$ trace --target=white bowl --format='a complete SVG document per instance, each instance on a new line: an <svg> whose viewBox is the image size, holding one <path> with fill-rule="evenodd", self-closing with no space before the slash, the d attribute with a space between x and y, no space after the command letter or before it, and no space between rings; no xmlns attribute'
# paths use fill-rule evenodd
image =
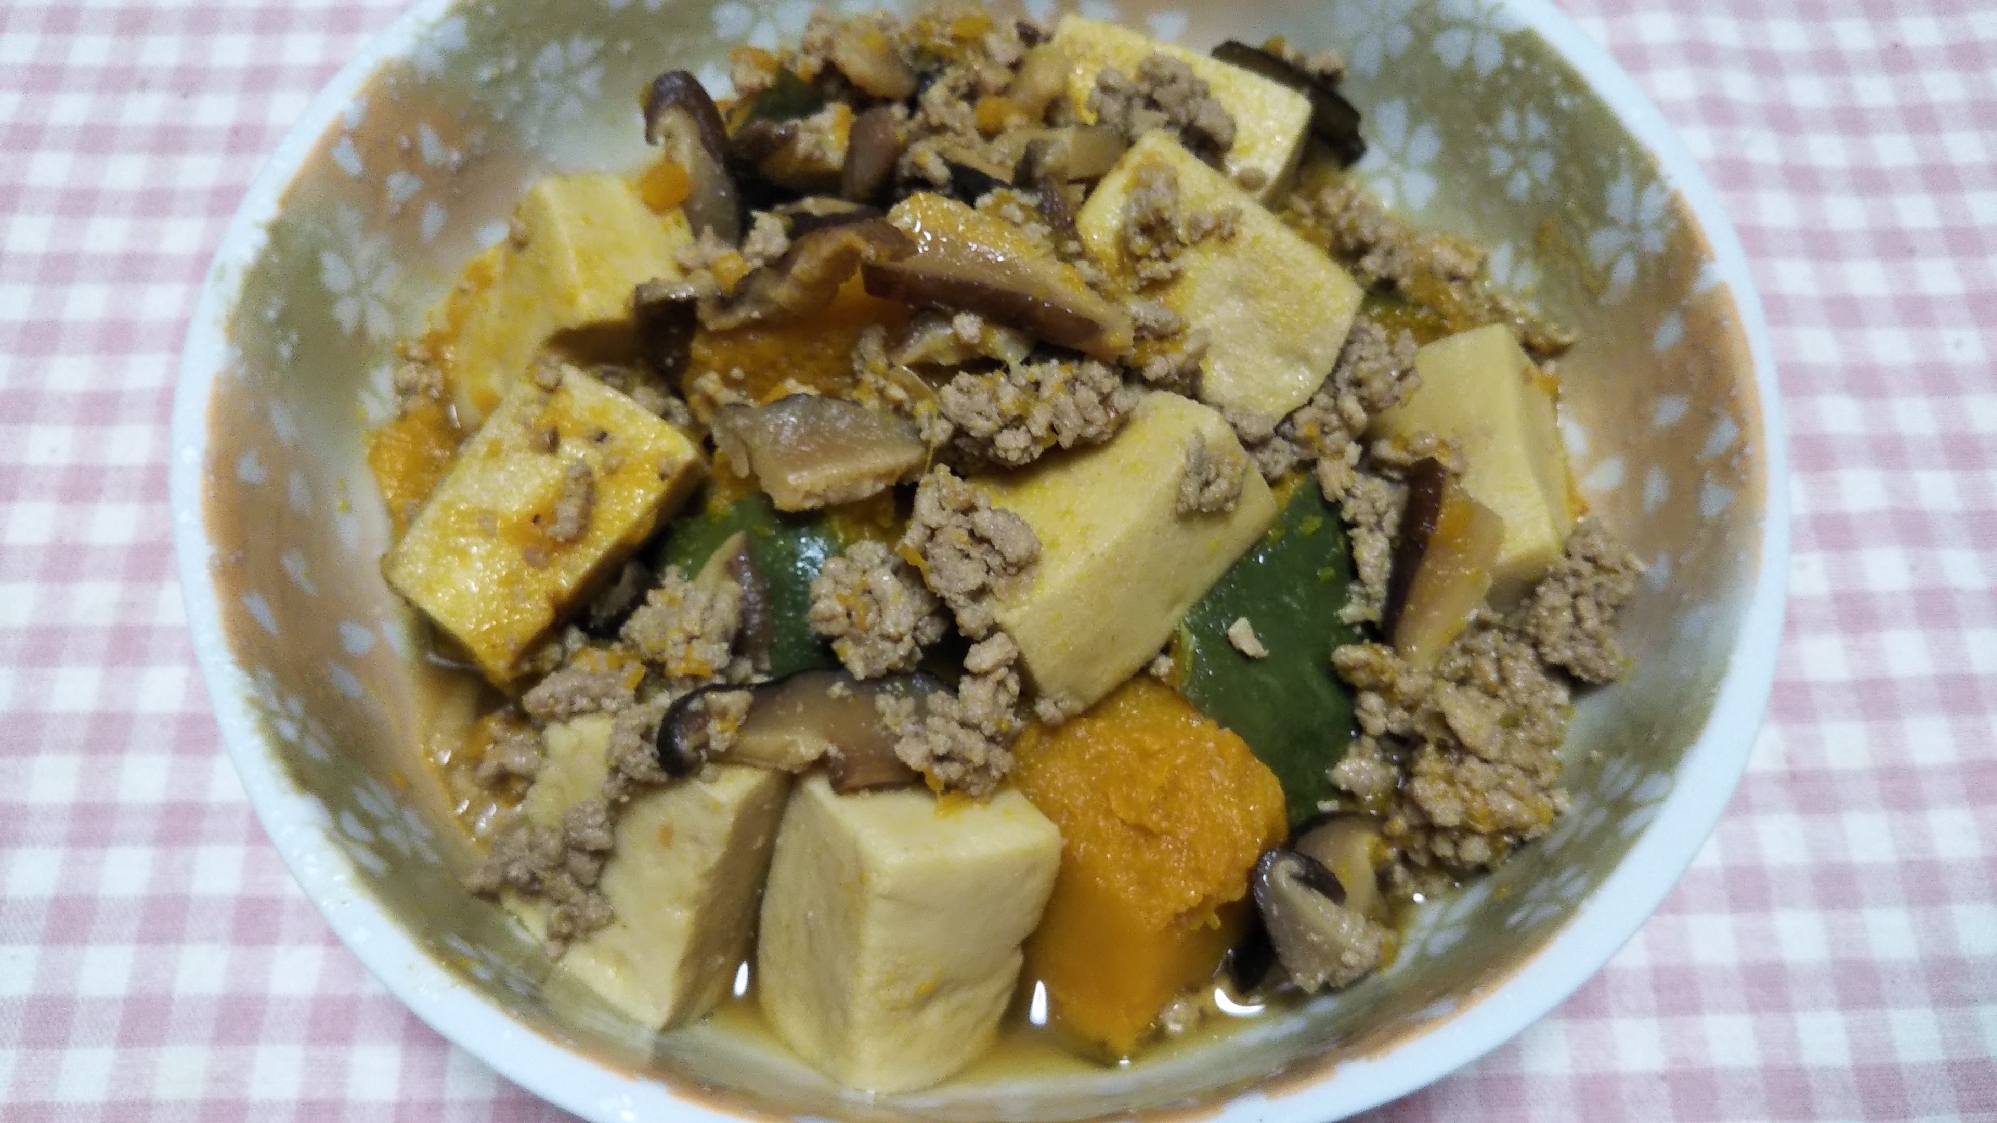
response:
<svg viewBox="0 0 1997 1123"><path fill-rule="evenodd" d="M1581 705L1568 746L1575 807L1553 834L1459 897L1428 907L1384 976L1213 1045L1114 1070L1075 1069L1028 1084L993 1078L880 1101L838 1090L794 1062L700 1029L654 1045L587 998L535 985L547 962L499 913L456 887L469 854L412 754L416 706L409 636L375 568L385 523L359 455L366 418L382 408L387 346L410 329L535 173L584 166L630 167L643 153L627 88L669 64L717 74L727 44L795 32L804 7L790 0L457 6L431 0L394 22L324 89L271 157L229 227L190 327L175 404L171 504L191 632L228 749L274 845L345 944L426 1023L540 1096L594 1121L832 1115L847 1118L1054 1118L1207 1114L1222 1120L1325 1121L1400 1097L1496 1047L1557 1004L1597 970L1652 912L1706 838L1745 766L1773 678L1787 557L1787 474L1768 335L1742 249L1700 169L1642 93L1606 54L1545 0L1382 0L1329 6L1246 2L1219 12L1124 3L1126 19L1193 44L1284 31L1298 44L1345 48L1374 151L1363 170L1417 219L1501 246L1493 268L1514 283L1537 273L1537 298L1587 336L1563 368L1570 450L1594 508L1636 545L1652 570L1624 631L1638 673Z"/></svg>

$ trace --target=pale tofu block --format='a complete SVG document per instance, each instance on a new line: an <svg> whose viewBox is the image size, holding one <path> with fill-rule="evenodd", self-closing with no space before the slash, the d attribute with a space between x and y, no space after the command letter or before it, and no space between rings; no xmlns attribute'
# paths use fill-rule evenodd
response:
<svg viewBox="0 0 1997 1123"><path fill-rule="evenodd" d="M611 924L568 946L558 966L635 1021L652 1029L672 1028L700 1018L721 1000L748 954L757 919L757 908L790 784L787 774L742 766L716 766L707 776L644 792L624 807L617 819L615 847L602 872L600 887L615 913ZM537 825L555 827L572 803L598 795L608 771L607 752L613 719L592 714L546 730L545 766L527 795L526 813ZM510 896L507 905L538 940L545 932L543 903Z"/></svg>
<svg viewBox="0 0 1997 1123"><path fill-rule="evenodd" d="M1229 176L1260 173L1262 185L1254 197L1267 200L1279 188L1301 151L1313 110L1307 95L1246 70L1120 26L1070 14L1060 21L1053 41L1070 63L1068 95L1079 116L1088 124L1095 120L1087 105L1101 70L1109 65L1134 78L1145 58L1157 52L1185 62L1236 120L1236 139L1224 161Z"/></svg>
<svg viewBox="0 0 1997 1123"><path fill-rule="evenodd" d="M1304 240L1275 216L1164 133L1156 131L1139 140L1098 187L1078 214L1078 230L1091 255L1113 272L1129 275L1121 250L1127 200L1140 168L1161 164L1177 173L1181 208L1191 210L1239 209L1239 233L1229 240L1210 238L1182 252L1179 277L1145 295L1158 299L1209 336L1210 346L1203 363L1199 397L1214 406L1273 421L1306 404L1333 368L1364 294L1358 284L1321 249Z"/></svg>
<svg viewBox="0 0 1997 1123"><path fill-rule="evenodd" d="M1214 456L1246 456L1228 423L1216 411L1175 394L1153 393L1139 405L1124 431L1104 446L1047 459L1032 470L973 480L995 505L1020 515L1038 535L1042 551L1026 582L997 598L996 618L1016 642L1037 690L1079 707L1093 704L1151 660L1171 637L1181 617L1277 519L1277 504L1257 471L1248 466L1239 503L1223 513L1180 515L1176 508L1189 441L1198 433Z"/></svg>
<svg viewBox="0 0 1997 1123"><path fill-rule="evenodd" d="M597 380L570 368L552 393L524 379L463 448L404 536L383 561L387 582L466 649L491 681L503 687L516 676L518 662L560 617L592 592L682 503L706 473L703 455L679 430ZM591 471L593 496L584 533L574 541L556 541L550 534L571 464L578 460ZM554 451L545 451L548 430L558 433Z"/></svg>
<svg viewBox="0 0 1997 1123"><path fill-rule="evenodd" d="M986 801L944 804L924 788L837 796L821 774L799 784L784 815L763 906L756 971L762 1010L780 1037L804 1059L850 1087L886 1093L924 1088L958 1071L988 1048L1018 979L1022 941L1038 924L1060 860L1060 836L1055 826L1016 791L1006 790Z"/></svg>
<svg viewBox="0 0 1997 1123"><path fill-rule="evenodd" d="M691 230L679 211L663 216L649 210L633 183L611 174L548 176L533 184L516 210L512 225L518 236L497 247L496 258L466 272L473 287L446 300L442 317L457 322L434 325L444 343L446 375L462 422L472 427L491 411L552 337L566 333L629 333L633 288L646 280L681 277L678 251L692 242Z"/></svg>
<svg viewBox="0 0 1997 1123"><path fill-rule="evenodd" d="M1466 493L1503 519L1503 544L1493 573L1492 604L1502 607L1514 602L1559 560L1578 511L1556 415L1557 382L1530 362L1508 326L1490 325L1434 341L1417 351L1418 390L1407 404L1376 416L1368 436L1407 439L1424 432L1459 441L1467 466L1462 481Z"/></svg>

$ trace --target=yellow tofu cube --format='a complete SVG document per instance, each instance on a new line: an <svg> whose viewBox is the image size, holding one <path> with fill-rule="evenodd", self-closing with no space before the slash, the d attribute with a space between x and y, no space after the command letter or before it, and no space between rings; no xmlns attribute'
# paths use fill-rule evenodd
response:
<svg viewBox="0 0 1997 1123"><path fill-rule="evenodd" d="M1239 232L1230 239L1209 238L1181 252L1179 276L1144 295L1155 297L1209 336L1210 348L1202 364L1200 399L1218 407L1273 421L1306 403L1333 368L1364 293L1355 281L1323 251L1304 240L1267 210L1164 133L1156 131L1139 140L1098 187L1078 214L1078 229L1088 251L1110 271L1131 274L1121 252L1127 200L1141 168L1164 166L1176 174L1181 208L1189 210L1239 209Z"/></svg>
<svg viewBox="0 0 1997 1123"><path fill-rule="evenodd" d="M1300 153L1313 110L1307 95L1249 71L1120 26L1070 14L1060 21L1053 41L1069 63L1068 95L1079 116L1089 124L1095 120L1087 105L1103 67L1114 67L1127 76L1135 76L1143 60L1157 52L1186 63L1236 121L1236 138L1225 159L1227 175L1259 174L1263 182L1254 197L1267 200L1279 187Z"/></svg>
<svg viewBox="0 0 1997 1123"><path fill-rule="evenodd" d="M762 1009L779 1036L804 1059L847 1086L886 1094L926 1087L961 1069L989 1046L1018 979L1023 939L1038 925L1060 862L1059 830L1017 791L1006 790L986 801L945 805L924 788L836 795L822 774L799 783L782 821L763 905L757 955L757 981Z"/></svg>
<svg viewBox="0 0 1997 1123"><path fill-rule="evenodd" d="M678 210L662 217L648 208L636 186L622 177L598 174L543 177L528 191L513 216L515 236L473 262L460 291L446 300L433 328L440 343L447 377L462 424L475 425L490 411L551 339L567 332L629 337L633 288L648 279L682 277L677 253L692 241L690 227ZM616 340L590 339L585 346L616 351Z"/></svg>
<svg viewBox="0 0 1997 1123"><path fill-rule="evenodd" d="M998 598L995 618L1016 642L1033 682L1040 691L1080 708L1094 703L1158 655L1184 614L1277 519L1277 503L1253 466L1245 467L1242 495L1230 511L1181 515L1176 508L1189 444L1197 435L1214 457L1246 457L1228 423L1216 411L1177 395L1154 393L1144 399L1121 434L1101 447L1049 458L1031 470L973 480L995 505L1019 515L1038 535L1042 551L1026 582Z"/></svg>
<svg viewBox="0 0 1997 1123"><path fill-rule="evenodd" d="M1493 573L1491 602L1499 608L1514 602L1558 561L1578 513L1556 414L1557 382L1530 362L1508 326L1490 325L1434 341L1417 351L1420 387L1408 403L1374 418L1368 436L1407 439L1424 432L1459 441L1467 466L1461 483L1469 496L1498 515L1504 523L1503 543Z"/></svg>
<svg viewBox="0 0 1997 1123"><path fill-rule="evenodd" d="M615 916L609 925L569 944L558 967L639 1023L653 1029L671 1028L701 1018L721 1000L750 949L760 896L790 784L787 774L742 766L718 766L701 777L643 792L622 808L616 822L614 847L598 883ZM547 729L545 762L523 808L537 826L554 827L573 803L598 795L607 774L612 718L591 714ZM509 895L506 904L538 940L545 935L545 904Z"/></svg>
<svg viewBox="0 0 1997 1123"><path fill-rule="evenodd" d="M384 575L393 587L466 649L491 681L503 687L515 677L517 663L565 613L590 594L681 504L706 473L702 453L680 431L604 384L570 367L551 393L523 379L460 451L447 474L384 561ZM578 475L586 471L588 486L580 533L567 537L561 508L576 497Z"/></svg>

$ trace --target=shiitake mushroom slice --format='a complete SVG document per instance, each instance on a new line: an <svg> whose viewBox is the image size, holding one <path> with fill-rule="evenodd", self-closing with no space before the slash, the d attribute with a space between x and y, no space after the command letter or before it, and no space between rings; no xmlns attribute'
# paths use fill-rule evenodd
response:
<svg viewBox="0 0 1997 1123"><path fill-rule="evenodd" d="M657 578L650 568L638 561L632 560L625 563L612 581L585 606L578 623L585 634L598 639L615 639L623 625L644 602L651 589L657 586Z"/></svg>
<svg viewBox="0 0 1997 1123"><path fill-rule="evenodd" d="M906 147L906 140L896 114L890 107L883 106L867 110L856 117L849 131L847 149L841 171L840 194L844 199L858 203L872 203L881 200L892 181L895 169Z"/></svg>
<svg viewBox="0 0 1997 1123"><path fill-rule="evenodd" d="M1315 859L1288 848L1276 848L1265 852L1256 864L1251 880L1254 897L1277 957L1289 979L1307 993L1347 986L1377 968L1383 959L1388 938L1386 930L1348 906L1348 895L1336 876Z"/></svg>
<svg viewBox="0 0 1997 1123"><path fill-rule="evenodd" d="M729 138L718 108L695 76L681 69L659 74L646 89L642 103L647 143L660 145L667 157L687 172L692 188L681 208L696 236L705 230L733 246L742 236L741 196L728 165Z"/></svg>
<svg viewBox="0 0 1997 1123"><path fill-rule="evenodd" d="M714 755L711 706L719 705L724 699L739 706L739 701L731 696L751 693L743 687L730 685L715 685L694 690L674 701L663 717L654 738L655 756L661 770L671 777L682 778L698 772ZM748 703L753 710L753 697Z"/></svg>
<svg viewBox="0 0 1997 1123"><path fill-rule="evenodd" d="M901 417L867 408L849 400L799 393L762 406L728 405L718 410L711 424L715 442L738 472L751 472L779 511L811 510L866 499L894 485L913 480L926 464L930 450L913 423Z"/></svg>
<svg viewBox="0 0 1997 1123"><path fill-rule="evenodd" d="M785 255L747 275L737 286L733 294L712 307L702 306L703 327L721 332L749 325L798 319L825 308L835 299L840 288L862 264L897 261L914 253L915 245L909 237L883 218L823 226L793 240Z"/></svg>
<svg viewBox="0 0 1997 1123"><path fill-rule="evenodd" d="M1425 457L1408 468L1408 498L1400 524L1382 619L1382 630L1399 653L1417 666L1428 667L1467 627L1474 612L1485 602L1505 533L1502 519L1471 497L1440 461Z"/></svg>
<svg viewBox="0 0 1997 1123"><path fill-rule="evenodd" d="M1365 156L1366 144L1359 130L1361 115L1355 106L1343 96L1335 83L1297 67L1275 53L1235 40L1229 40L1214 48L1210 54L1216 60L1239 67L1303 93L1311 100L1312 112L1309 128L1312 134L1326 145L1343 166L1349 166Z"/></svg>
<svg viewBox="0 0 1997 1123"><path fill-rule="evenodd" d="M632 306L634 332L642 357L656 374L667 380L676 380L691 361L692 344L699 327L697 295L691 286L680 280L665 278L640 283L634 288Z"/></svg>
<svg viewBox="0 0 1997 1123"><path fill-rule="evenodd" d="M823 762L834 790L843 793L913 784L921 777L894 753L897 734L880 712L881 698L909 699L919 703L924 697L947 689L939 678L920 672L862 681L844 671L809 670L754 687L749 713L730 748L716 759L797 773Z"/></svg>

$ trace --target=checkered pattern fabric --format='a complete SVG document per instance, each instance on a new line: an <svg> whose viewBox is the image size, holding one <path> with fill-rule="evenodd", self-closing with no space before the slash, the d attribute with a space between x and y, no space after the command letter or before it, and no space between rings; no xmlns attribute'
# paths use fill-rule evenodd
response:
<svg viewBox="0 0 1997 1123"><path fill-rule="evenodd" d="M1997 443L1997 8L1972 0L1565 0L1635 75L1702 158L1740 228L1768 304L1792 430L1796 520L1790 620L1771 718L1740 793L1687 877L1629 947L1555 1014L1474 1066L1385 1110L1390 1119L1997 1119ZM277 862L224 759L188 647L171 561L165 479L168 405L182 330L211 251L254 170L320 84L399 8L399 0L8 0L0 25L0 1120L535 1119L558 1116L419 1024L339 946Z"/></svg>

